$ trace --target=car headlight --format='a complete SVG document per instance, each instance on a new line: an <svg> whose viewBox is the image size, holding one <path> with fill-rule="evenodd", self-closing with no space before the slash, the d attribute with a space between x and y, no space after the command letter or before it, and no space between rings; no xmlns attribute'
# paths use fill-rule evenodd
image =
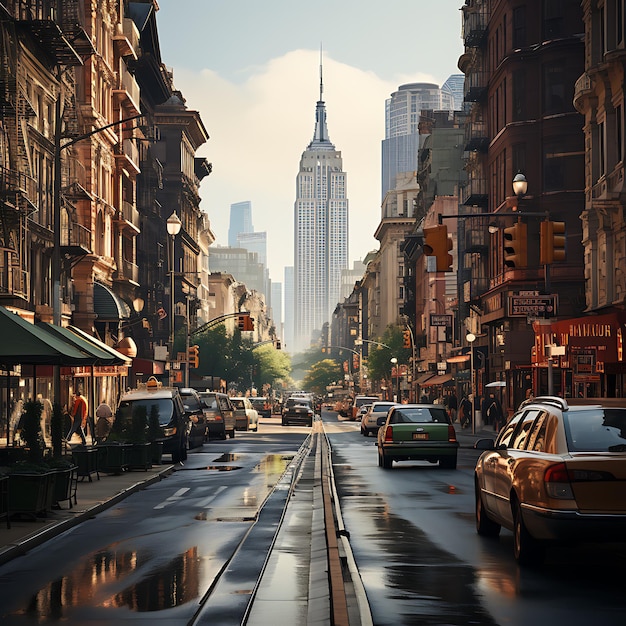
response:
<svg viewBox="0 0 626 626"><path fill-rule="evenodd" d="M177 431L176 427L166 427L168 428L164 428L163 431L165 436L168 437L175 435Z"/></svg>

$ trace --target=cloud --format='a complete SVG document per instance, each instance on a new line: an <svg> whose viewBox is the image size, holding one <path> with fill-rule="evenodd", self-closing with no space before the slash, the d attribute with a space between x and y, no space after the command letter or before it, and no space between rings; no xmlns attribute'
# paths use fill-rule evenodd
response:
<svg viewBox="0 0 626 626"><path fill-rule="evenodd" d="M201 184L202 210L208 214L219 245L227 245L230 203L251 200L254 229L268 232L268 264L272 281L283 282L283 266L293 265L293 209L299 160L314 134L316 103L319 97L319 50L294 50L259 66L247 69L247 80L236 85L211 70L195 72L183 68L174 70L174 83L183 94L190 109L198 110L211 139L197 152L213 163L213 172ZM323 63L324 98L330 139L342 154L350 209L350 261L361 259L379 244L373 236L380 219L381 142L384 137L384 102L401 83L433 80L430 75L401 76L397 82L384 81L374 74L337 61L325 53Z"/></svg>

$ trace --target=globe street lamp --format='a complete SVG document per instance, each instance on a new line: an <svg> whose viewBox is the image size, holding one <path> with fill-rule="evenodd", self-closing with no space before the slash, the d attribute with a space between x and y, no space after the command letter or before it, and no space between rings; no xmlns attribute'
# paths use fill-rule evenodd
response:
<svg viewBox="0 0 626 626"><path fill-rule="evenodd" d="M175 238L181 229L182 223L175 211L174 211L166 221L167 231L170 237L171 246L170 249L170 294L171 298L170 315L170 335L169 339L170 355L170 361L174 360L173 359L174 333L174 317L175 301L174 278L174 250Z"/></svg>
<svg viewBox="0 0 626 626"><path fill-rule="evenodd" d="M395 401L398 402L400 397L399 388L399 377L398 373L399 369L398 364L398 359L395 357L391 357L390 361L392 365L392 369L395 368L396 374L396 388Z"/></svg>
<svg viewBox="0 0 626 626"><path fill-rule="evenodd" d="M474 391L475 386L474 383L474 358L473 343L476 339L476 335L470 331L466 336L466 340L470 345L470 391L472 410L471 418L472 426L472 434L475 434L475 404L474 400L475 396Z"/></svg>

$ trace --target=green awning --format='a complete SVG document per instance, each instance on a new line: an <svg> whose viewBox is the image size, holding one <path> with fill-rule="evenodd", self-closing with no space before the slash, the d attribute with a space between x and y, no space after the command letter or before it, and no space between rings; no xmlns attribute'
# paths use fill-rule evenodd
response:
<svg viewBox="0 0 626 626"><path fill-rule="evenodd" d="M111 355L116 360L109 364L117 365L123 365L130 366L132 363L132 359L116 350L98 339L90 335L81 329L71 325L67 329L79 337L90 343Z"/></svg>
<svg viewBox="0 0 626 626"><path fill-rule="evenodd" d="M93 365L97 360L64 340L25 320L16 313L11 312L4 307L0 307L0 335L3 339L0 343L0 363L6 366L12 366L17 364L74 365Z"/></svg>
<svg viewBox="0 0 626 626"><path fill-rule="evenodd" d="M37 326L65 341L75 347L86 355L93 357L97 361L93 364L102 365L114 365L119 363L114 355L100 348L93 343L86 340L76 334L67 328L58 326L48 323L39 323Z"/></svg>

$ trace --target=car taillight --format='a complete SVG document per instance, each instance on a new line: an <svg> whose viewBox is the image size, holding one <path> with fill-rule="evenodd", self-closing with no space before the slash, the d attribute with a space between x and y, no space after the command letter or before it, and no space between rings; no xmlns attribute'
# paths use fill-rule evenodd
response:
<svg viewBox="0 0 626 626"><path fill-rule="evenodd" d="M450 423L448 426L448 438L449 442L455 442L456 440L456 432L454 428Z"/></svg>
<svg viewBox="0 0 626 626"><path fill-rule="evenodd" d="M387 441L393 441L393 427L389 425L386 429L385 431L384 440Z"/></svg>
<svg viewBox="0 0 626 626"><path fill-rule="evenodd" d="M548 495L553 498L562 499L574 499L573 493L570 480L570 476L565 463L558 463L547 468L544 474L544 481Z"/></svg>
<svg viewBox="0 0 626 626"><path fill-rule="evenodd" d="M176 427L172 427L170 428L165 428L164 427L163 432L166 437L169 437L175 435L177 430Z"/></svg>

